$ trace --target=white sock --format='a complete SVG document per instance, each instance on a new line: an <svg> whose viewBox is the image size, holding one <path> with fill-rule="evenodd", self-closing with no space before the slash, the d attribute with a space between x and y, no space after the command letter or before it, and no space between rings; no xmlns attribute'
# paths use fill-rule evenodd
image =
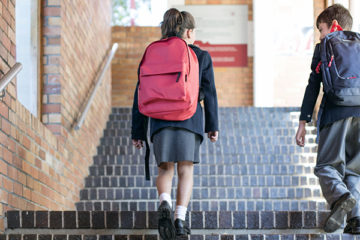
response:
<svg viewBox="0 0 360 240"><path fill-rule="evenodd" d="M167 201L170 206L171 209L172 207L172 203L171 196L167 193L162 193L162 195L161 193L159 197L160 201L160 205L163 201Z"/></svg>
<svg viewBox="0 0 360 240"><path fill-rule="evenodd" d="M187 207L181 206L182 205L177 205L175 211L175 219L180 219L184 221L185 221L187 211Z"/></svg>

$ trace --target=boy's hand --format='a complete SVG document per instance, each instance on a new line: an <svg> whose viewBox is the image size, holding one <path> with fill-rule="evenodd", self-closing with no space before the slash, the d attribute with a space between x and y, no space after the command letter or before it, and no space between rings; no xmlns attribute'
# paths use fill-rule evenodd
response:
<svg viewBox="0 0 360 240"><path fill-rule="evenodd" d="M209 138L211 142L216 142L218 139L218 131L212 131L208 132L208 138Z"/></svg>
<svg viewBox="0 0 360 240"><path fill-rule="evenodd" d="M143 141L141 140L132 139L132 142L134 146L138 149L141 149L144 145L143 146Z"/></svg>
<svg viewBox="0 0 360 240"><path fill-rule="evenodd" d="M301 147L304 147L305 143L305 139L306 131L305 127L306 125L306 121L301 120L300 122L299 120L299 125L296 135L296 144Z"/></svg>

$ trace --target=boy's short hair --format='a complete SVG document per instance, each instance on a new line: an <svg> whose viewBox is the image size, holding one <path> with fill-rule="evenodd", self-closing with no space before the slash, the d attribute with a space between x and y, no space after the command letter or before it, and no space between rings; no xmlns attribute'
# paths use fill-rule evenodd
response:
<svg viewBox="0 0 360 240"><path fill-rule="evenodd" d="M322 23L327 23L328 27L330 28L333 20L337 20L340 26L345 30L351 30L353 22L353 21L352 17L350 13L345 7L340 4L335 4L327 8L317 17L316 24L317 28L319 28L319 24Z"/></svg>

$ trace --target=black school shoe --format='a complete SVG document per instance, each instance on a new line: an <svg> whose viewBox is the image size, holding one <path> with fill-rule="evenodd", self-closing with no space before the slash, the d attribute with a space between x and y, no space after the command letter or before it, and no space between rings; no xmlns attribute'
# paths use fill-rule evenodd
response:
<svg viewBox="0 0 360 240"><path fill-rule="evenodd" d="M354 217L347 221L347 224L345 228L344 229L344 233L353 234L360 234L360 217Z"/></svg>
<svg viewBox="0 0 360 240"><path fill-rule="evenodd" d="M175 221L176 235L178 236L182 236L191 234L191 231L187 224L187 222L180 219L176 219Z"/></svg>
<svg viewBox="0 0 360 240"><path fill-rule="evenodd" d="M326 232L330 233L335 231L340 228L344 220L345 215L352 210L353 207L355 206L356 202L355 198L349 193L347 193L342 196L337 201L334 205L334 206L330 214L325 223L324 228L325 232Z"/></svg>
<svg viewBox="0 0 360 240"><path fill-rule="evenodd" d="M171 216L172 209L167 201L162 201L158 209L158 229L160 236L163 240L174 240L176 237L175 227Z"/></svg>

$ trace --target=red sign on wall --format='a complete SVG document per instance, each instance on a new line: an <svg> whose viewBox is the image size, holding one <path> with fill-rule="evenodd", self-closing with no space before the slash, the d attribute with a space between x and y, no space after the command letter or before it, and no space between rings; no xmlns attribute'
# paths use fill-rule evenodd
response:
<svg viewBox="0 0 360 240"><path fill-rule="evenodd" d="M199 46L202 49L208 51L212 58L214 68L215 67L247 67L247 44L214 44L204 43L200 41L195 41L195 45Z"/></svg>
<svg viewBox="0 0 360 240"><path fill-rule="evenodd" d="M185 5L183 6L176 6L178 9L188 11L194 16L195 20L196 41L194 45L198 45L202 49L208 51L212 58L214 67L247 67L248 49L248 5Z"/></svg>

